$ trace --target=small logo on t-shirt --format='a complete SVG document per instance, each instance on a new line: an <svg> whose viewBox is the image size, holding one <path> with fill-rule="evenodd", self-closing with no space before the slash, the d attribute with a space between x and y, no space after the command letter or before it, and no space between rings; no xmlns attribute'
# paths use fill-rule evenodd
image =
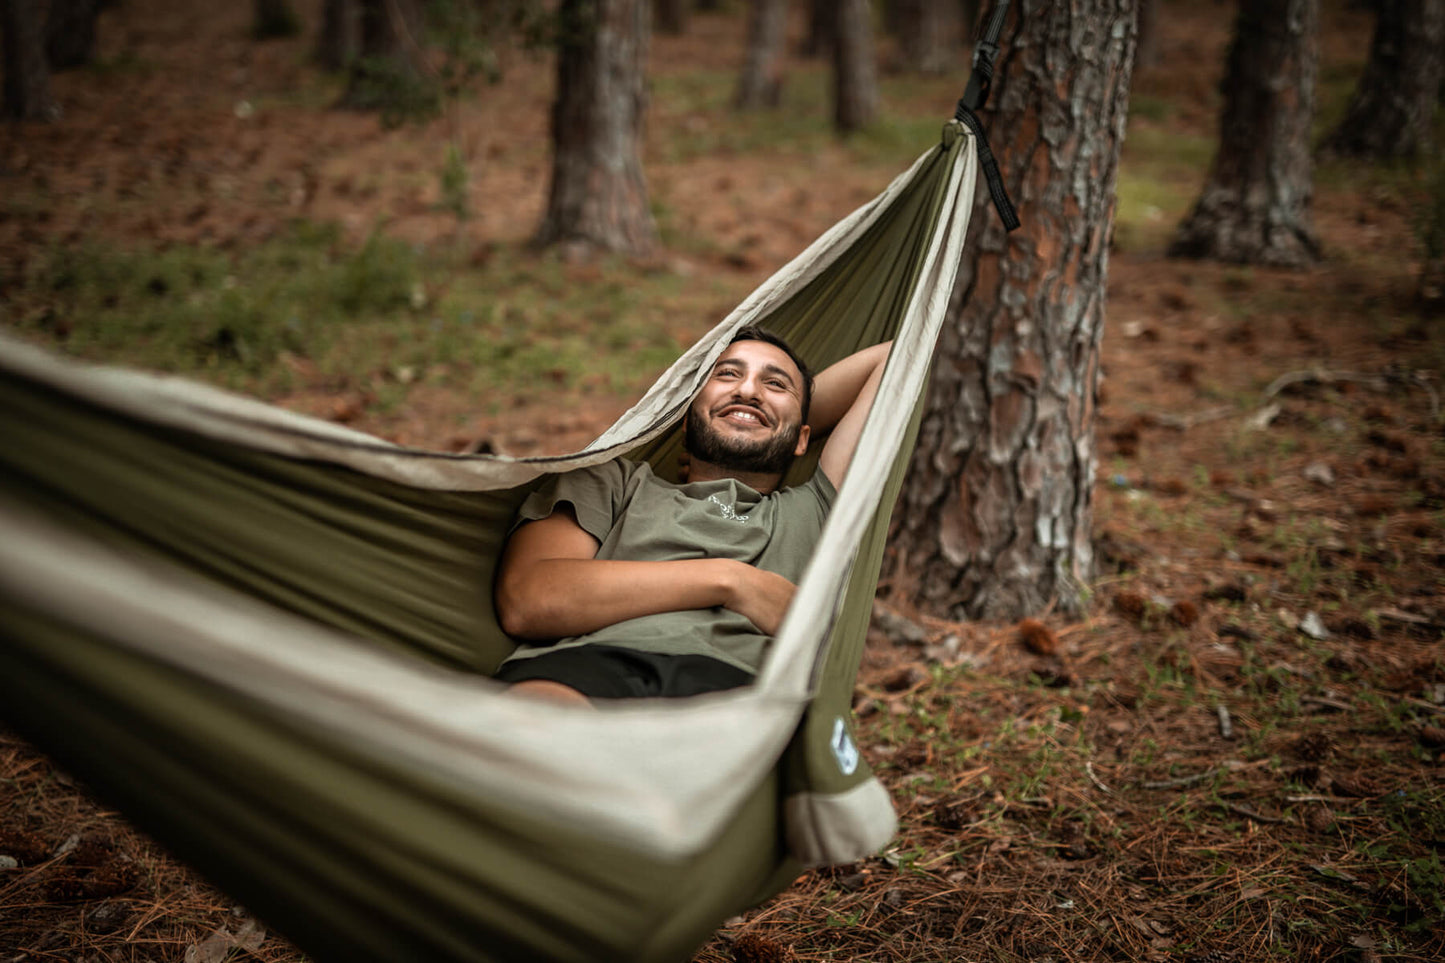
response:
<svg viewBox="0 0 1445 963"><path fill-rule="evenodd" d="M707 500L717 505L719 508L723 517L727 519L745 523L749 520L749 516L744 514L739 514L732 506L727 504L716 494L710 494Z"/></svg>

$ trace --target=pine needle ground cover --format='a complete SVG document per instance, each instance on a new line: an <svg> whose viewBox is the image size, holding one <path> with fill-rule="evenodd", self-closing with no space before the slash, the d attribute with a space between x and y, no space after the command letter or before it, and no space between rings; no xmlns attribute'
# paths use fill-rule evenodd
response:
<svg viewBox="0 0 1445 963"><path fill-rule="evenodd" d="M894 845L871 861L803 874L785 894L724 925L698 961L1433 960L1445 953L1445 654L1445 434L1440 397L1445 346L1439 321L1418 311L1419 215L1431 205L1426 172L1326 164L1317 172L1314 214L1328 259L1305 275L1165 260L1160 251L1201 185L1212 147L1228 15L1168 4L1158 66L1137 75L1111 268L1094 526L1099 562L1088 619L1070 623L1047 612L1020 624L959 624L914 609L907 585L883 585L855 702L863 750L893 792L903 825ZM841 143L826 132L823 66L794 61L779 113L737 118L725 109L743 38L741 11L695 16L682 38L655 37L646 165L665 248L649 263L570 263L525 247L545 197L548 72L544 61L513 55L499 87L482 87L447 119L389 131L371 117L327 109L340 84L308 67L305 39L253 43L246 9L201 13L135 0L102 16L100 66L55 77L67 119L0 144L7 184L0 201L0 313L11 330L74 356L185 373L409 444L529 455L579 447L613 419L663 366L770 272L894 175L951 107L963 78L884 78L886 127ZM288 943L174 862L13 734L0 738L0 960L300 960ZM1324 109L1343 102L1359 69L1367 18L1330 3L1323 38Z"/></svg>

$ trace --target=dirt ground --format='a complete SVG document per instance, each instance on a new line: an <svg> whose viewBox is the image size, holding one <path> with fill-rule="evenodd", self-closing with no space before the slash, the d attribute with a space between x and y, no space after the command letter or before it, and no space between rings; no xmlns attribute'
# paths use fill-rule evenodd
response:
<svg viewBox="0 0 1445 963"><path fill-rule="evenodd" d="M1316 186L1314 216L1326 260L1299 274L1169 260L1147 247L1111 256L1095 527L1101 566L1089 617L1073 624L1047 613L1022 625L956 624L915 610L885 584L856 699L864 750L899 804L899 840L876 860L805 874L785 894L726 924L697 960L1430 960L1445 956L1445 651L1445 423L1440 412L1442 328L1413 307L1418 260L1409 195L1342 176ZM382 130L374 117L326 109L340 82L317 82L302 40L257 44L245 37L246 4L202 13L162 0L127 0L101 17L101 68L56 76L62 123L0 130L0 189L19 198L0 217L0 284L13 284L42 249L102 240L131 245L212 245L236 251L275 235L294 217L336 222L357 242L379 221L404 240L513 245L527 239L544 206L550 73L544 59L511 55L504 84L425 129ZM0 960L133 960L184 958L294 960L299 956L90 798L20 739L0 733ZM705 245L660 254L662 269L763 277L882 185L877 172L851 169L840 147L787 170L743 152L649 162L649 187ZM1181 134L1212 131L1230 8L1211 3L1164 20L1159 65L1138 75L1136 91L1186 104L1167 121ZM577 448L613 420L628 401L619 397L559 415L510 410L473 425L519 454ZM742 50L740 16L695 16L686 37L654 39L655 76L733 70ZM455 401L436 395L400 414L361 412L350 424L418 444L451 444ZM452 130L462 130L481 214L463 226L437 209L435 165ZM1357 69L1369 20L1334 3L1326 9L1325 72ZM702 136L726 117L651 116L648 150L659 154L679 125ZM277 401L316 415L331 412L324 391L304 389Z"/></svg>

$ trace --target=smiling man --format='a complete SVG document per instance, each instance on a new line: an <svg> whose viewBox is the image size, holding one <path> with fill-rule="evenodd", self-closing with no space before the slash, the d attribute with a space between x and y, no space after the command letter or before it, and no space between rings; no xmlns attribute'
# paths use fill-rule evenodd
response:
<svg viewBox="0 0 1445 963"><path fill-rule="evenodd" d="M845 358L813 379L804 363L782 339L756 328L744 328L721 355L686 413L685 442L691 461L686 483L675 484L656 478L647 464L618 460L557 476L526 500L502 558L496 585L497 610L504 630L523 643L495 676L520 693L576 702L609 698L682 697L749 684L785 613L852 458L864 419L877 390L889 344L875 346ZM818 470L804 485L779 488L791 461L826 434Z"/></svg>

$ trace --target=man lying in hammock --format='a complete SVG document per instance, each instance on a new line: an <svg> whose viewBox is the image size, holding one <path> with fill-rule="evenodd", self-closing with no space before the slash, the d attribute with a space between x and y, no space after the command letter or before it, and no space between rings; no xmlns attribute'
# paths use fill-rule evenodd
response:
<svg viewBox="0 0 1445 963"><path fill-rule="evenodd" d="M584 703L596 698L682 697L749 684L784 616L854 452L864 419L876 393L890 345L876 345L841 360L813 378L802 360L778 336L745 327L720 356L686 414L685 445L691 460L687 483L677 485L655 478L649 465L620 459L555 477L526 500L502 558L496 585L496 607L503 629L523 643L495 676L520 693ZM828 435L814 477L796 488L779 488L791 461L822 435Z"/></svg>

